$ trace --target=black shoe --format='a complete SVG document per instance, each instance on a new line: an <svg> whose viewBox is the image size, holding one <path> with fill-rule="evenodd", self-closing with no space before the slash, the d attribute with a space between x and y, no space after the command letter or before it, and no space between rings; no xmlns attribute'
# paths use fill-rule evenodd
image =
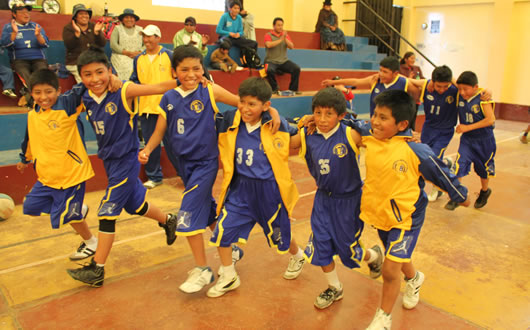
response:
<svg viewBox="0 0 530 330"><path fill-rule="evenodd" d="M484 207L487 203L488 199L492 192L492 191L489 187L486 191L480 190L479 196L475 202L474 207L478 209Z"/></svg>
<svg viewBox="0 0 530 330"><path fill-rule="evenodd" d="M170 216L166 223L162 227L164 228L166 235L166 241L167 245L172 245L176 239L176 231L177 219L177 215L173 214L170 214Z"/></svg>
<svg viewBox="0 0 530 330"><path fill-rule="evenodd" d="M451 200L445 205L445 207L444 208L448 210L452 210L451 211L457 208L459 205L458 203Z"/></svg>
<svg viewBox="0 0 530 330"><path fill-rule="evenodd" d="M67 273L74 279L90 285L94 287L102 287L104 280L104 267L100 267L96 265L96 263L92 257L90 264L86 264L82 267L77 269L67 269Z"/></svg>

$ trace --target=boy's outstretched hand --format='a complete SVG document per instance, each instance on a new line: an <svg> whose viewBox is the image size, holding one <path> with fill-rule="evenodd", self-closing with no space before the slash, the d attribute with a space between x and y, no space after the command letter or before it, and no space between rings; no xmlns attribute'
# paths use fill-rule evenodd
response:
<svg viewBox="0 0 530 330"><path fill-rule="evenodd" d="M122 87L123 83L116 75L112 74L110 77L110 80L108 90L112 93L117 91Z"/></svg>
<svg viewBox="0 0 530 330"><path fill-rule="evenodd" d="M270 114L272 119L272 123L271 130L272 134L274 134L279 130L281 122L280 116L278 112L275 108L271 107L270 106L268 110Z"/></svg>

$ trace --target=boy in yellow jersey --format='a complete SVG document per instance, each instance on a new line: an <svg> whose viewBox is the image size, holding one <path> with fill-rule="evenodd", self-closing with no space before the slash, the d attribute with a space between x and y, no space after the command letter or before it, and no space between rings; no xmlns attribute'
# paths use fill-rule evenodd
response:
<svg viewBox="0 0 530 330"><path fill-rule="evenodd" d="M366 223L375 227L385 248L385 259L382 270L383 280L382 300L373 320L367 329L390 329L392 320L390 314L399 293L401 272L405 275L406 285L402 306L407 309L415 308L419 300L419 290L425 278L424 274L416 270L410 260L424 221L427 202L424 179L428 180L448 193L451 199L464 206L468 206L467 188L462 186L446 165L438 158L427 145L409 141L412 135L409 124L414 115L415 109L414 101L406 92L397 90L387 90L375 98L375 107L370 125L355 128L362 134L354 137L355 142L366 147L366 178L361 199L361 211L360 218Z"/></svg>
<svg viewBox="0 0 530 330"><path fill-rule="evenodd" d="M70 260L77 260L89 257L95 253L97 245L97 239L92 234L85 220L88 208L83 202L85 190L85 182L92 177L94 173L83 142L83 125L78 119L81 112L80 106L82 94L86 90L83 85L75 85L71 91L61 95L57 75L48 69L42 69L32 74L29 82L32 96L36 104L33 110L28 113L26 136L22 144L21 162L17 164L18 171L23 172L29 162L33 161L38 180L24 200L23 210L24 214L35 216L43 214L50 214L52 228L56 229L65 224L70 224L83 240L77 251L70 255Z"/></svg>

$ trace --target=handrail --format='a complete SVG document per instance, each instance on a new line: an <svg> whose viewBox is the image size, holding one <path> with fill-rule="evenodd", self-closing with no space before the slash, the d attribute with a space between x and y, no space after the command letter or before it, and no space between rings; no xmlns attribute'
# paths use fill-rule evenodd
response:
<svg viewBox="0 0 530 330"><path fill-rule="evenodd" d="M381 42L395 54L399 56L398 52L393 48L386 42L375 32L372 30L365 24L362 21L358 20L357 21L357 22L361 25L371 33ZM352 21L356 21L356 20L354 20Z"/></svg>
<svg viewBox="0 0 530 330"><path fill-rule="evenodd" d="M362 0L357 0L355 1L344 1L344 3L359 3L369 10L369 11L373 13L376 18L377 18L390 28L394 32L404 41L410 46L419 54L432 65L437 68L437 65L433 62L424 54L410 42L391 24L382 17L372 8ZM366 28L373 34L376 34L365 26L366 25L359 20L356 21L362 25ZM394 50L386 44L396 55L396 51ZM377 38L383 42L379 37Z"/></svg>

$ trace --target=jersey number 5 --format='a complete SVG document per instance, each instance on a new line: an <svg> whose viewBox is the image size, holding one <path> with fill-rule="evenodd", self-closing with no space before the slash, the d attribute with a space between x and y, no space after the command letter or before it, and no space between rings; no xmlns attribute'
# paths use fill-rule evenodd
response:
<svg viewBox="0 0 530 330"><path fill-rule="evenodd" d="M318 164L319 162L320 168L320 174L325 175L329 173L330 173L330 168L329 164L330 160L328 159L319 159Z"/></svg>

